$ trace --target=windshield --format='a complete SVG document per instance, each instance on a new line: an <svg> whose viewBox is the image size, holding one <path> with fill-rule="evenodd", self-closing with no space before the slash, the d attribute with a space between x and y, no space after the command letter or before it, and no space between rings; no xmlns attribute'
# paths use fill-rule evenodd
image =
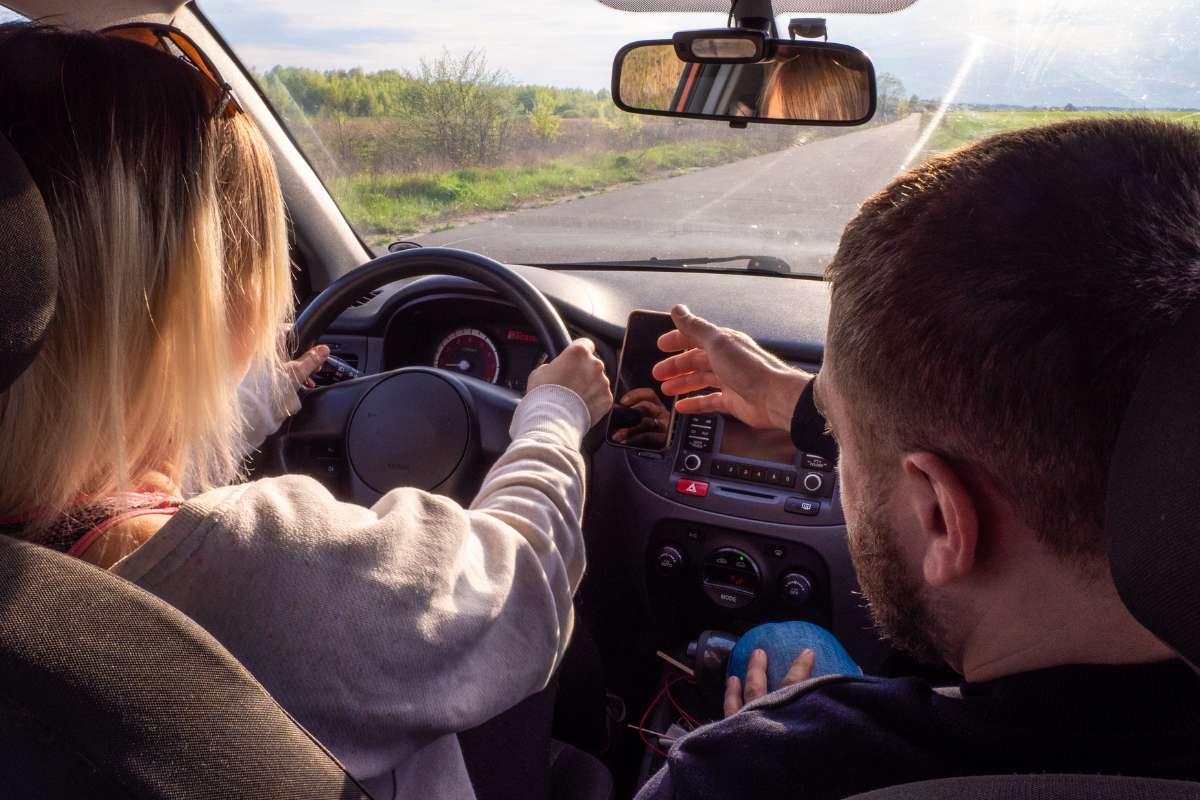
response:
<svg viewBox="0 0 1200 800"><path fill-rule="evenodd" d="M1197 120L1200 17L1189 0L1122 4L1091 0L1027 3L922 0L893 15L829 15L829 40L853 44L873 57L878 75L879 109L870 124L855 129L758 125L739 130L719 122L639 116L617 110L609 95L612 60L619 47L632 40L669 37L676 30L722 26L724 15L618 12L591 0L528 0L510 4L473 0L436 5L419 14L368 0L303 0L250 4L235 0L204 0L201 7L248 66L358 233L378 253L397 240L466 248L511 263L619 262L631 269L653 266L652 258L676 267L747 269L785 275L820 275L857 207L900 171L932 155L993 132L1084 115L1123 113L1152 114L1190 122Z"/></svg>

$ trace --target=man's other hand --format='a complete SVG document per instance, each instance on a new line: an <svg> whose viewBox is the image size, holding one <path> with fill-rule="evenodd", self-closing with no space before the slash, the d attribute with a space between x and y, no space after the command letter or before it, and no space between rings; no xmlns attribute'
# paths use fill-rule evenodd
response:
<svg viewBox="0 0 1200 800"><path fill-rule="evenodd" d="M800 394L813 375L790 367L760 347L747 334L718 326L690 312L686 306L678 305L670 312L677 328L659 337L658 346L664 353L678 353L659 362L653 367L653 376L661 382L664 394L675 396L710 388L718 391L676 400L676 410L682 414L728 412L752 427L790 430L792 415Z"/></svg>
<svg viewBox="0 0 1200 800"><path fill-rule="evenodd" d="M724 713L727 718L746 704L768 693L767 668L768 662L766 651L757 648L751 655L749 660L744 684L737 676L730 676L727 680L724 701ZM794 660L784 678L776 690L808 680L812 674L815 662L815 652L807 648Z"/></svg>

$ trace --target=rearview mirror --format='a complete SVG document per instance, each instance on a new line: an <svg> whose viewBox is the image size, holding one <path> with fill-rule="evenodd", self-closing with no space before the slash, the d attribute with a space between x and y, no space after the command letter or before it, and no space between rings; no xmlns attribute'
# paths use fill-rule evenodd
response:
<svg viewBox="0 0 1200 800"><path fill-rule="evenodd" d="M634 42L620 49L613 64L612 96L617 107L632 113L728 121L739 126L749 122L848 126L864 124L873 116L877 104L874 65L863 52L851 46L821 42L766 39L744 30L683 32L671 40Z"/></svg>

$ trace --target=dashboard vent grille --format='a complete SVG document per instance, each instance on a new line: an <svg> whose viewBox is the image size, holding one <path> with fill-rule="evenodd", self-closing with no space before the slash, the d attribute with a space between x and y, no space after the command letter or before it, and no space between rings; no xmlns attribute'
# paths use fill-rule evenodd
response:
<svg viewBox="0 0 1200 800"><path fill-rule="evenodd" d="M382 292L382 288L377 288L357 298L350 303L350 307L360 307L365 305L368 303Z"/></svg>

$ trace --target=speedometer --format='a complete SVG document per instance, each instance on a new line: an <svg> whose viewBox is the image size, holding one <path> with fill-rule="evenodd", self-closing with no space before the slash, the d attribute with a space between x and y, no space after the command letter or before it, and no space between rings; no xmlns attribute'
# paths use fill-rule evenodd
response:
<svg viewBox="0 0 1200 800"><path fill-rule="evenodd" d="M471 328L461 328L453 331L443 338L436 349L434 360L434 367L460 372L493 383L498 381L500 369L500 359L498 351L492 340L484 332Z"/></svg>

